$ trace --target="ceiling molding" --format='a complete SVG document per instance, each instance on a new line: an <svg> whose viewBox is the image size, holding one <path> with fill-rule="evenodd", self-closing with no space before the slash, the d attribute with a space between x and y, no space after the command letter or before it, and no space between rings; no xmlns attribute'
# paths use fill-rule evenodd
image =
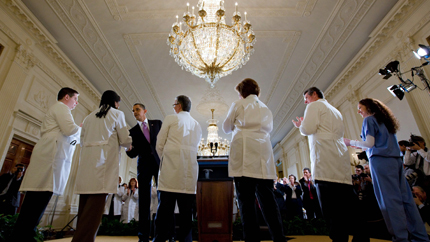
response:
<svg viewBox="0 0 430 242"><path fill-rule="evenodd" d="M285 97L276 110L274 118L274 128L271 135L274 136L278 133L302 100L302 93L307 87L312 86L327 66L344 44L355 28L356 28L375 1L375 0L350 0L338 2L336 7L338 10L334 12L333 17L328 23L327 26L311 52L312 53L307 59L306 64L302 65L302 69L297 74L292 83L291 87L286 93Z"/></svg>
<svg viewBox="0 0 430 242"><path fill-rule="evenodd" d="M326 92L326 98L329 99L338 93L339 90L355 76L356 72L362 68L381 46L389 40L392 33L411 13L414 8L421 4L425 0L407 0L402 5L391 17L371 40L363 49L362 53L358 55L352 63L346 67L344 73L332 83ZM430 12L425 17L421 19L417 25L416 25L405 35L407 40L406 43L401 43L393 53L382 60L378 65L371 69L365 77L356 85L351 90L357 90L370 80L381 67L397 57L400 57L406 54L407 51L410 55L411 45L413 41L410 37L414 35L424 25L430 21ZM335 106L339 107L342 103L346 101L348 97L344 97L339 101L337 102Z"/></svg>
<svg viewBox="0 0 430 242"><path fill-rule="evenodd" d="M56 40L50 35L46 35L46 29L40 27L41 24L32 20L34 16L30 14L29 10L20 2L13 0L1 0L0 2L13 14L21 25L32 35L38 40L41 47L56 64L78 84L78 87L86 93L96 104L100 99L100 94L95 88L76 67L60 49L56 44ZM23 45L31 43L31 40L26 40L25 43L2 23L0 23L0 28L14 41L18 44ZM61 79L56 76L38 59L36 64L58 83L62 83Z"/></svg>
<svg viewBox="0 0 430 242"><path fill-rule="evenodd" d="M118 91L119 95L123 98L122 103L124 103L127 108L131 110L134 103L143 102L142 98L136 91L136 89L102 32L100 28L94 19L85 3L81 0L46 0L48 4L63 23L97 68L114 90ZM157 105L159 110L162 110L160 105ZM152 98L157 98L153 96Z"/></svg>
<svg viewBox="0 0 430 242"><path fill-rule="evenodd" d="M161 102L156 93L155 89L147 72L143 61L137 49L137 45L143 45L142 40L147 40L147 37L153 36L158 38L162 36L158 32L154 35L149 34L124 34L123 37L132 56L141 74L143 81L150 92L152 96L154 101L156 102L160 112L163 120L166 114L162 106ZM165 40L169 34L163 33Z"/></svg>
<svg viewBox="0 0 430 242"><path fill-rule="evenodd" d="M104 0L114 20L118 21L123 20L146 19L166 19L173 18L177 15L182 14L185 8L185 0L184 3L184 9L151 10L147 11L133 11L126 5L119 5L117 0ZM294 8L245 8L249 15L247 16L260 17L306 17L310 16L318 0L299 0Z"/></svg>
<svg viewBox="0 0 430 242"><path fill-rule="evenodd" d="M288 43L288 45L284 53L282 60L279 64L278 70L276 73L274 81L268 92L267 98L264 103L268 104L273 96L277 88L279 83L282 79L282 77L287 67L293 53L296 47L301 35L301 31L276 31L279 32L283 32L283 35L279 36L272 36L275 37L283 37L284 39L283 43ZM266 35L262 35L262 36L266 36L270 34L264 34Z"/></svg>

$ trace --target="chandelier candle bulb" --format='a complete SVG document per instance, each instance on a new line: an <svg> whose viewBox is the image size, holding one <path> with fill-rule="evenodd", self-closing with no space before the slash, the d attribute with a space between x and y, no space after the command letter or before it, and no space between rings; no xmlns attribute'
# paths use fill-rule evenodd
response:
<svg viewBox="0 0 430 242"><path fill-rule="evenodd" d="M176 23L178 23L178 15L176 15Z"/></svg>
<svg viewBox="0 0 430 242"><path fill-rule="evenodd" d="M192 14L194 17L194 8L196 7L192 6Z"/></svg>
<svg viewBox="0 0 430 242"><path fill-rule="evenodd" d="M247 12L244 12L245 18L245 23L247 20Z"/></svg>
<svg viewBox="0 0 430 242"><path fill-rule="evenodd" d="M236 1L235 6L235 12L237 12L238 4Z"/></svg>
<svg viewBox="0 0 430 242"><path fill-rule="evenodd" d="M187 13L189 13L189 3L187 1Z"/></svg>

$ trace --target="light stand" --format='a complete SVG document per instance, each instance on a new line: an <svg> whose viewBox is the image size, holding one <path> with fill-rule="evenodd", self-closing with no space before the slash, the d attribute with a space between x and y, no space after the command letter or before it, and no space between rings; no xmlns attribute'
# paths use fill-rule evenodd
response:
<svg viewBox="0 0 430 242"><path fill-rule="evenodd" d="M392 85L387 88L393 96L397 97L400 100L402 100L405 92L409 93L410 92L417 88L421 90L427 90L430 96L430 86L429 82L424 73L423 67L429 64L428 60L420 66L414 67L407 71L402 73L398 69L399 63L398 61L393 61L388 64L384 69L380 69L379 74L384 75L384 79L387 79L394 75L402 82L397 85ZM418 76L422 82L425 88L423 89L419 88L413 81L414 75ZM412 80L407 79L407 81L403 80L402 75L411 71Z"/></svg>

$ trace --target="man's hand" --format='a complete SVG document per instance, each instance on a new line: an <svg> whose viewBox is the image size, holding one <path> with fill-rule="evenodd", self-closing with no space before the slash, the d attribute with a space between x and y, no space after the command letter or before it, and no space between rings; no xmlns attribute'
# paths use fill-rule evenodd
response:
<svg viewBox="0 0 430 242"><path fill-rule="evenodd" d="M414 146L407 147L408 150L421 150L422 149L418 144L414 143Z"/></svg>
<svg viewBox="0 0 430 242"><path fill-rule="evenodd" d="M127 149L127 151L131 151L133 148L133 146L131 145L125 149Z"/></svg>
<svg viewBox="0 0 430 242"><path fill-rule="evenodd" d="M417 206L421 205L422 203L419 198L415 197L414 196L414 200Z"/></svg>
<svg viewBox="0 0 430 242"><path fill-rule="evenodd" d="M372 179L368 176L363 179L368 182L372 182Z"/></svg>
<svg viewBox="0 0 430 242"><path fill-rule="evenodd" d="M295 127L298 128L300 127L302 122L304 118L302 117L296 117L297 121L293 120L292 121Z"/></svg>

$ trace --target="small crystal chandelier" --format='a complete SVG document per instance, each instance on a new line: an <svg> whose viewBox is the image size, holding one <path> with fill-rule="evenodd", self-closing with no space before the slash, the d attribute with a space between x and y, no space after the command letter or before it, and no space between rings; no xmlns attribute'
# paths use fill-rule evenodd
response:
<svg viewBox="0 0 430 242"><path fill-rule="evenodd" d="M208 130L208 135L205 143L204 138L202 138L199 144L198 151L198 156L227 156L229 155L230 147L229 141L226 140L228 139L221 140L223 139L218 136L218 128L217 126L218 120L214 119L214 109L211 109L212 113L212 118L207 121L208 125L207 132Z"/></svg>
<svg viewBox="0 0 430 242"><path fill-rule="evenodd" d="M197 20L194 14L194 5L191 14L189 10L189 3L187 3L187 11L183 14L184 28L178 20L178 16L176 16L176 21L172 26L172 30L166 43L170 46L170 54L182 68L201 78L204 78L213 87L216 82L222 77L227 76L247 63L251 55L254 51L253 47L255 43L255 35L245 13L245 22L241 23L241 15L237 8L237 3L233 14L232 25L226 25L225 20L224 0L199 0L197 7L199 8Z"/></svg>

